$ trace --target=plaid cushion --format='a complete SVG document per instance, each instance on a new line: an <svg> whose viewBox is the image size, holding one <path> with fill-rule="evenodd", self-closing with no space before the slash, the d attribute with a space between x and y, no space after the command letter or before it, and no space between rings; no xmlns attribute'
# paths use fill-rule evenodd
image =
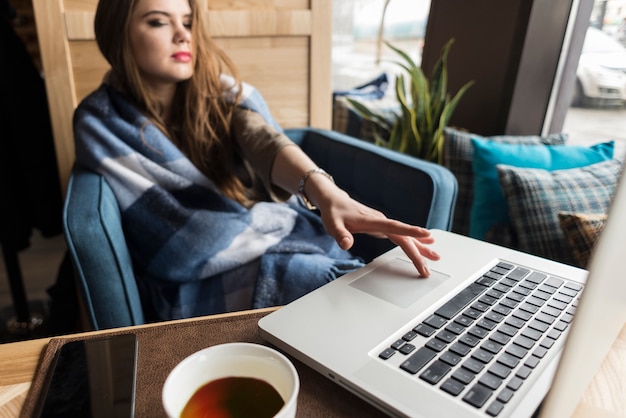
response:
<svg viewBox="0 0 626 418"><path fill-rule="evenodd" d="M473 151L471 138L481 138L501 143L537 145L560 145L565 144L568 134L553 134L545 137L537 136L510 136L506 135L485 137L448 127L444 129L444 142L442 160L442 164L456 176L458 183L458 192L453 222L452 231L465 235L469 235L470 223L470 215L473 199L473 173L472 169ZM503 243L508 239L500 234Z"/></svg>
<svg viewBox="0 0 626 418"><path fill-rule="evenodd" d="M614 159L574 169L550 171L539 169L518 168L498 164L497 169L501 185L508 203L510 215L520 250L540 256L574 265L578 264L560 227L558 213L563 212L592 213L606 213L622 168L622 161Z"/></svg>
<svg viewBox="0 0 626 418"><path fill-rule="evenodd" d="M595 213L597 214L581 213L561 212L558 214L559 224L572 250L579 267L583 268L587 268L592 250L603 228L607 218L607 213Z"/></svg>
<svg viewBox="0 0 626 418"><path fill-rule="evenodd" d="M384 136L380 129L375 123L363 118L354 111L347 101L346 96L339 96L334 99L332 129L338 132L362 139L368 142L375 142L375 131ZM389 97L384 97L380 99L369 99L368 98L347 96L360 101L372 111L382 114L386 118L393 122L397 118L397 114L401 112L399 104L395 98Z"/></svg>

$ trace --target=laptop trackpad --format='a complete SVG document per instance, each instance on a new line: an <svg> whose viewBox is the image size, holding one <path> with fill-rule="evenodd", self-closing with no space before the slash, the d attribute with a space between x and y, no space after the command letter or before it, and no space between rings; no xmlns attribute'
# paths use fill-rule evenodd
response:
<svg viewBox="0 0 626 418"><path fill-rule="evenodd" d="M414 303L445 281L449 276L432 270L429 278L420 278L414 266L411 262L399 258L391 259L388 263L379 266L358 279L349 284L350 286L403 308L407 307Z"/></svg>

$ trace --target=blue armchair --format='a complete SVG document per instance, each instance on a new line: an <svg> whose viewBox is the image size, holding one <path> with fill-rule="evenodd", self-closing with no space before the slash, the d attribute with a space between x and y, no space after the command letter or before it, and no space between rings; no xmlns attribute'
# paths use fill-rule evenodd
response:
<svg viewBox="0 0 626 418"><path fill-rule="evenodd" d="M287 135L295 142L319 165L333 175L337 184L358 200L385 213L389 217L429 228L450 230L457 191L457 180L447 168L402 154L332 131L306 128L287 130ZM115 196L104 178L93 172L74 167L69 181L63 215L65 236L75 269L81 300L92 327L97 330L145 323L145 318L133 272L132 264L122 229L120 213ZM393 246L389 241L361 235L357 238L352 252L368 261Z"/></svg>

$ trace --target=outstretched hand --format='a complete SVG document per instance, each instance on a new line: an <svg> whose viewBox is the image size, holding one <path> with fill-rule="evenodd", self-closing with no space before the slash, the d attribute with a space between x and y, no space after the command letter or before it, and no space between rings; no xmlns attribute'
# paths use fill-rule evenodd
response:
<svg viewBox="0 0 626 418"><path fill-rule="evenodd" d="M434 243L434 239L427 229L407 224L387 218L383 213L360 203L353 199L346 193L340 189L336 189L319 203L323 224L327 231L337 242L342 249L347 250L354 245L354 234L363 233L382 238L387 238L400 247L411 260L419 273L423 277L428 277L430 273L426 259L437 260L441 257L427 245Z"/></svg>

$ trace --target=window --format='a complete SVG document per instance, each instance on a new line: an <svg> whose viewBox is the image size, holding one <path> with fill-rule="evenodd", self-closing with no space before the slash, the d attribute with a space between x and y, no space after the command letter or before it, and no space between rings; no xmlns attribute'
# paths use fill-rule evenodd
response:
<svg viewBox="0 0 626 418"><path fill-rule="evenodd" d="M342 0L333 2L333 49L332 54L333 76L333 90L345 90L355 87L373 79L385 71L392 75L400 68L392 62L396 59L395 53L379 43L379 31L384 11L384 21L382 38L405 51L419 64L421 51L431 0Z"/></svg>
<svg viewBox="0 0 626 418"><path fill-rule="evenodd" d="M572 105L567 111L563 128L570 136L570 143L588 145L613 139L616 143L616 157L623 157L626 151L626 38L623 38L624 23L626 19L626 0L596 0L576 71L576 83L572 99Z"/></svg>

